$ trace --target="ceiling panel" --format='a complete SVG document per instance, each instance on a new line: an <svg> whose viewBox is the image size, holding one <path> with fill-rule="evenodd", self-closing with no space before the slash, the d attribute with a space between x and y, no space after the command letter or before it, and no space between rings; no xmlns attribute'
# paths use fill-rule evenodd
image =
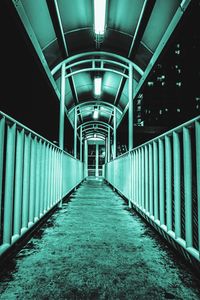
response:
<svg viewBox="0 0 200 300"><path fill-rule="evenodd" d="M51 42L56 39L56 37L52 23L47 6L46 1L47 0L21 0L22 3L28 18L30 22L36 36L41 47L42 48L46 47Z"/></svg>

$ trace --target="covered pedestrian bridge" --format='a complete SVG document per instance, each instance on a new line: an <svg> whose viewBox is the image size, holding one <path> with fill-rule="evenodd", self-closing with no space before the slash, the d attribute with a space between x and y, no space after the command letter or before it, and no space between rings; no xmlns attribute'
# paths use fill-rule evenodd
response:
<svg viewBox="0 0 200 300"><path fill-rule="evenodd" d="M141 114L141 92L176 31L196 1L189 0L93 0L13 0L2 2L2 14L11 18L28 47L34 61L40 71L47 86L59 108L57 119L59 128L57 136L54 140L49 140L48 135L42 136L31 127L14 118L15 114L9 114L9 110L0 112L0 254L4 263L10 251L58 207L63 211L62 205L66 205L64 199L73 192L70 210L78 212L68 216L80 224L65 225L66 232L70 226L75 226L75 234L84 235L87 246L87 239L83 232L95 237L94 226L101 241L109 244L106 229L99 228L108 217L117 226L112 213L112 207L118 218L120 237L113 234L117 245L113 253L120 247L120 238L125 244L124 234L130 244L128 252L134 247L131 237L134 226L144 226L132 223L131 218L138 218L135 214L129 219L124 219L125 224L131 223L124 228L121 220L117 193L127 201L130 211L135 211L150 224L197 270L199 269L200 251L200 118L196 116L175 127L142 143L135 142L135 130L143 125ZM123 154L118 153L119 140L117 133L121 125L127 138L127 147ZM71 154L67 150L69 127L73 129L73 144ZM68 299L82 299L80 294L67 293ZM101 219L101 224L92 223L95 213ZM123 299L133 299L135 293L131 290ZM149 299L164 299L171 295L159 297L151 293ZM101 286L101 291L89 299L95 299L105 294ZM91 219L91 226L84 224L84 218ZM44 123L54 122L45 115ZM12 70L16 76L21 76L20 70ZM84 209L89 211L77 221ZM118 299L119 294L112 291L114 299ZM25 89L23 82L16 89ZM72 247L77 242L69 239ZM41 107L46 100L41 98L40 103ZM10 37L15 43L17 37ZM82 231L78 231L79 226L83 226ZM105 229L105 237L101 231ZM101 208L97 201L102 202ZM113 188L113 192L106 184Z"/></svg>

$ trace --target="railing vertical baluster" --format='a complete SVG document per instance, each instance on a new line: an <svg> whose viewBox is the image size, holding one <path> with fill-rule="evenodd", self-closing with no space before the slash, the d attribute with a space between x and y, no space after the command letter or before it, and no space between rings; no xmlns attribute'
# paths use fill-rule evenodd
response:
<svg viewBox="0 0 200 300"><path fill-rule="evenodd" d="M153 159L152 144L149 144L149 210L151 217L154 213L153 212Z"/></svg>
<svg viewBox="0 0 200 300"><path fill-rule="evenodd" d="M133 155L133 201L136 205L136 154L134 150Z"/></svg>
<svg viewBox="0 0 200 300"><path fill-rule="evenodd" d="M63 179L62 176L63 178L62 174L63 174L62 166L63 152L60 151L59 154L60 158L59 163L60 172L59 170L60 178L60 186L59 184L60 191L59 198L61 201L63 197L62 192L62 183ZM80 178L82 178L83 174L81 174Z"/></svg>
<svg viewBox="0 0 200 300"><path fill-rule="evenodd" d="M192 217L192 161L191 144L191 140L190 133L189 129L184 127L183 130L183 145L184 165L184 185L185 205L185 229L186 243L186 247L192 247L193 243L193 238Z"/></svg>
<svg viewBox="0 0 200 300"><path fill-rule="evenodd" d="M48 192L48 179L49 167L48 162L49 164L49 146L47 143L46 148L45 164L45 181L44 192L45 190L44 195L44 214L47 210Z"/></svg>
<svg viewBox="0 0 200 300"><path fill-rule="evenodd" d="M153 142L153 168L154 178L153 182L154 186L154 191L153 195L154 201L154 219L157 220L159 219L158 199L158 192L159 188L158 177L158 149L157 142Z"/></svg>
<svg viewBox="0 0 200 300"><path fill-rule="evenodd" d="M164 181L164 149L163 140L159 139L159 195L160 213L160 225L166 224L165 223L165 198Z"/></svg>
<svg viewBox="0 0 200 300"><path fill-rule="evenodd" d="M24 160L23 179L23 194L22 213L22 228L27 228L28 226L29 214L29 210L30 192L30 151L31 139L30 132L29 134L25 134L24 147Z"/></svg>
<svg viewBox="0 0 200 300"><path fill-rule="evenodd" d="M30 174L30 197L29 214L29 223L30 225L34 223L35 209L36 188L35 184L36 180L36 152L37 140L35 136L32 140L31 145L31 157Z"/></svg>
<svg viewBox="0 0 200 300"><path fill-rule="evenodd" d="M130 180L129 189L129 207L131 207L132 199L133 182L132 166L132 154L133 153L129 152L129 172L130 170L129 175Z"/></svg>
<svg viewBox="0 0 200 300"><path fill-rule="evenodd" d="M165 136L165 154L166 152L165 160L166 158L165 162L166 168L165 167L166 172L165 177L166 175L166 207L167 221L166 219L167 231L172 230L172 162L171 143L170 138L169 136Z"/></svg>
<svg viewBox="0 0 200 300"><path fill-rule="evenodd" d="M48 199L47 204L48 210L51 206L51 191L52 189L51 182L52 166L52 146L50 146L49 149L49 167L48 182Z"/></svg>
<svg viewBox="0 0 200 300"><path fill-rule="evenodd" d="M142 165L141 169L142 169L141 175L142 177L141 181L142 195L142 208L144 211L145 196L145 177L144 179L145 175L145 166L144 153L144 149L142 146L141 153Z"/></svg>
<svg viewBox="0 0 200 300"><path fill-rule="evenodd" d="M14 176L15 154L15 140L16 128L16 124L12 124L14 125L7 125L7 135L6 156L6 165L5 182L5 186L4 207L4 214L3 233L3 244L11 244L12 231L13 211L13 198Z"/></svg>
<svg viewBox="0 0 200 300"><path fill-rule="evenodd" d="M198 238L199 246L198 244L199 250L198 248L200 254L200 121L196 121L195 124L195 131L196 149L196 170L197 174L196 175L197 193L197 197L198 213ZM199 253L199 258L200 260L200 255Z"/></svg>
<svg viewBox="0 0 200 300"><path fill-rule="evenodd" d="M56 200L55 197L55 179L56 165L56 152L54 148L53 151L53 203L54 205L56 201L54 200Z"/></svg>
<svg viewBox="0 0 200 300"><path fill-rule="evenodd" d="M175 132L173 132L173 147L174 167L174 205L175 225L175 237L177 238L181 237L181 167L180 158L181 160L180 153L180 141L179 134Z"/></svg>
<svg viewBox="0 0 200 300"><path fill-rule="evenodd" d="M41 179L40 194L40 199L39 212L39 216L40 218L43 214L44 197L44 176L45 168L44 164L45 160L45 147L46 143L44 141L41 146L41 177L40 181Z"/></svg>
<svg viewBox="0 0 200 300"><path fill-rule="evenodd" d="M137 201L139 208L140 206L140 200L139 195L140 197L139 192L140 192L139 185L139 176L140 178L139 171L140 173L139 166L139 150L137 150L137 189L136 187L137 193Z"/></svg>
<svg viewBox="0 0 200 300"><path fill-rule="evenodd" d="M139 167L140 173L140 177L139 181L140 180L139 184L140 194L140 204L141 208L143 208L143 204L142 191L143 193L142 188L143 190L142 182L143 178L142 177L142 150L141 148L139 149L140 161Z"/></svg>
<svg viewBox="0 0 200 300"><path fill-rule="evenodd" d="M40 139L37 143L37 152L36 157L37 161L36 166L36 192L35 209L35 221L37 221L39 217L40 203L40 195L41 177L41 151L42 143Z"/></svg>
<svg viewBox="0 0 200 300"><path fill-rule="evenodd" d="M139 206L138 199L138 153L136 149L135 154L135 182L136 184L135 189L136 201L136 205Z"/></svg>
<svg viewBox="0 0 200 300"><path fill-rule="evenodd" d="M149 171L148 162L148 150L146 144L145 146L145 208L146 212L149 212L149 203L148 205L149 199L149 186L148 182L149 180L149 176L148 169Z"/></svg>
<svg viewBox="0 0 200 300"><path fill-rule="evenodd" d="M5 128L5 119L4 117L0 119L0 224L2 224L2 209L1 211L2 203L2 197L3 193L2 189L3 175L3 164L4 148L4 144ZM1 237L1 233L0 231L0 235ZM1 244L1 240L0 242Z"/></svg>
<svg viewBox="0 0 200 300"><path fill-rule="evenodd" d="M22 220L22 200L23 184L22 186L23 180L23 166L24 146L24 129L22 130L17 130L16 154L15 179L14 200L14 205L13 226L13 234L15 235L19 235L21 234Z"/></svg>
<svg viewBox="0 0 200 300"><path fill-rule="evenodd" d="M56 164L55 179L55 183L56 195L55 198L57 203L58 199L58 150L56 150ZM77 174L76 172L75 174Z"/></svg>
<svg viewBox="0 0 200 300"><path fill-rule="evenodd" d="M141 192L140 185L141 187L140 182L140 178L141 174L140 163L141 159L140 156L140 149L137 150L138 154L138 187L137 185L138 192L138 199L139 207L141 207Z"/></svg>

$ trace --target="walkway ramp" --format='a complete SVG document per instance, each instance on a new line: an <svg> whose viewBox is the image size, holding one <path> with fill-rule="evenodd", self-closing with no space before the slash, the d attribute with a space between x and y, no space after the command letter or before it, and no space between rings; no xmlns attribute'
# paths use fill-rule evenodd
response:
<svg viewBox="0 0 200 300"><path fill-rule="evenodd" d="M0 299L58 299L163 299L200 299L200 294L198 289L199 281L191 272L146 223L142 221L140 217L129 209L121 198L103 181L94 178L86 181L72 194L68 203L64 203L62 209L58 210L20 252L13 261L7 273L1 274L0 293Z"/></svg>

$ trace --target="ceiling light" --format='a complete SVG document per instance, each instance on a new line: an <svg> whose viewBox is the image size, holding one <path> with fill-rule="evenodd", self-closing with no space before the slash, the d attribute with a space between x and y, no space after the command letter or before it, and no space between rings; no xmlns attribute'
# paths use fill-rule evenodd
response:
<svg viewBox="0 0 200 300"><path fill-rule="evenodd" d="M102 79L101 77L95 77L94 82L94 92L95 96L100 96L101 95L101 91Z"/></svg>
<svg viewBox="0 0 200 300"><path fill-rule="evenodd" d="M105 30L105 24L106 6L106 0L94 0L94 28L95 34L99 35L103 35Z"/></svg>
<svg viewBox="0 0 200 300"><path fill-rule="evenodd" d="M96 119L98 119L99 115L99 113L98 109L95 109L93 114L93 118Z"/></svg>

